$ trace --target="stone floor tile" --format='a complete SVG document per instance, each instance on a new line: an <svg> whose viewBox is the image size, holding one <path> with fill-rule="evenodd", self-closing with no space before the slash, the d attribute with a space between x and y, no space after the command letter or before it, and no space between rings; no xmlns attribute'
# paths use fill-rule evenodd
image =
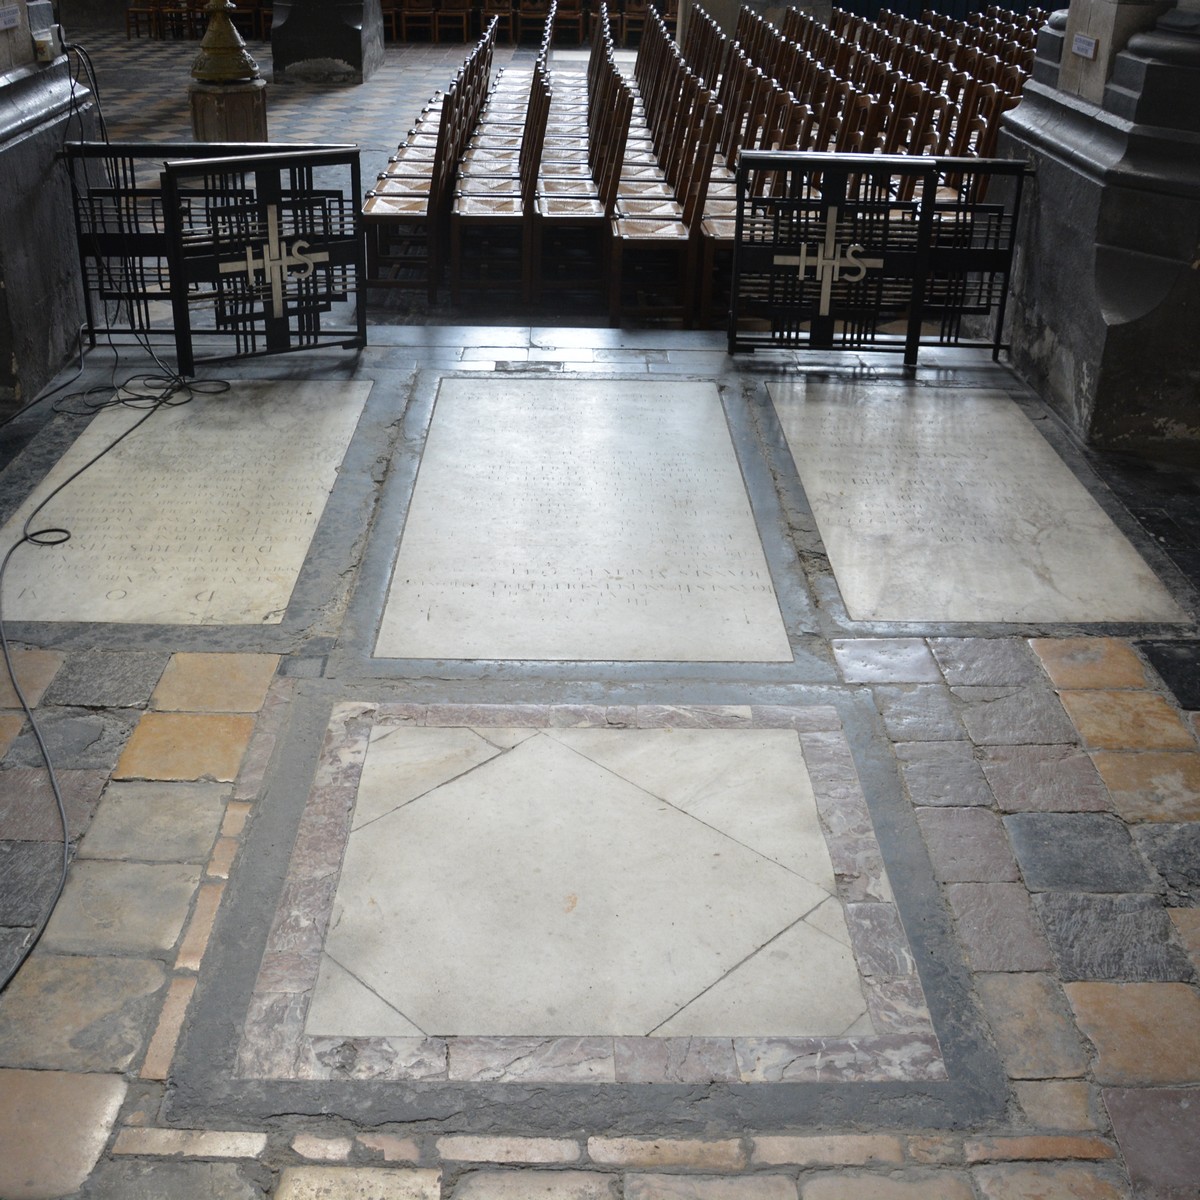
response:
<svg viewBox="0 0 1200 1200"><path fill-rule="evenodd" d="M218 784L129 782L111 784L80 847L80 858L129 859L151 862L205 862L209 857L223 817L228 788Z"/></svg>
<svg viewBox="0 0 1200 1200"><path fill-rule="evenodd" d="M953 694L963 705L961 717L972 741L979 745L1057 744L1073 740L1074 731L1056 695L1049 688L1033 685L1006 687L957 686L951 689Z"/></svg>
<svg viewBox="0 0 1200 1200"><path fill-rule="evenodd" d="M1143 825L1133 829L1133 838L1139 849L1165 883L1168 894L1168 903L1185 907L1200 904L1200 822Z"/></svg>
<svg viewBox="0 0 1200 1200"><path fill-rule="evenodd" d="M113 777L119 779L134 779L190 781L208 779L224 782L233 782L253 729L254 717L247 715L169 713L149 712L143 715L119 760Z"/></svg>
<svg viewBox="0 0 1200 1200"><path fill-rule="evenodd" d="M156 1015L166 972L159 962L127 958L65 957L34 953L0 997L0 1064L74 1071L107 1072L126 1070L141 1053Z"/></svg>
<svg viewBox="0 0 1200 1200"><path fill-rule="evenodd" d="M619 1177L612 1175L581 1171L516 1170L503 1172L480 1171L464 1175L454 1187L451 1200L617 1200L619 1193Z"/></svg>
<svg viewBox="0 0 1200 1200"><path fill-rule="evenodd" d="M968 685L1000 686L1037 682L1041 676L1038 661L1023 640L1012 638L932 638L929 644L947 682L951 686Z"/></svg>
<svg viewBox="0 0 1200 1200"><path fill-rule="evenodd" d="M796 1184L790 1179L780 1175L759 1174L724 1178L669 1175L634 1175L625 1177L624 1200L796 1200L797 1194Z"/></svg>
<svg viewBox="0 0 1200 1200"><path fill-rule="evenodd" d="M1116 1150L1110 1142L1097 1136L1046 1135L1041 1133L1030 1135L992 1135L967 1139L964 1145L965 1159L970 1164L1000 1161L1066 1160L1085 1160L1102 1161L1116 1158Z"/></svg>
<svg viewBox="0 0 1200 1200"><path fill-rule="evenodd" d="M48 950L71 953L148 953L168 951L176 945L200 879L200 868L194 865L129 863L79 859L72 865L64 892L47 926L42 943Z"/></svg>
<svg viewBox="0 0 1200 1200"><path fill-rule="evenodd" d="M217 839L205 870L206 877L217 879L228 879L235 858L240 845L236 838L222 837Z"/></svg>
<svg viewBox="0 0 1200 1200"><path fill-rule="evenodd" d="M1098 751L1092 757L1098 771L1109 791L1114 809L1127 821L1200 821L1200 754L1185 752L1160 752L1126 753Z"/></svg>
<svg viewBox="0 0 1200 1200"><path fill-rule="evenodd" d="M1099 691L1063 691L1060 697L1083 741L1089 748L1101 750L1144 750L1197 749L1195 735L1172 705L1161 695L1147 691Z"/></svg>
<svg viewBox="0 0 1200 1200"><path fill-rule="evenodd" d="M943 882L989 882L1014 881L1018 878L1016 866L1000 819L990 811L977 808L918 808L916 815L932 861L935 878Z"/></svg>
<svg viewBox="0 0 1200 1200"><path fill-rule="evenodd" d="M903 1177L869 1175L858 1173L823 1174L801 1182L801 1200L879 1200L974 1200L974 1193L968 1177L959 1171L945 1170L935 1174L927 1173Z"/></svg>
<svg viewBox="0 0 1200 1200"><path fill-rule="evenodd" d="M1030 1080L1013 1083L1014 1092L1021 1109L1030 1125L1041 1130L1082 1131L1097 1128L1097 1119L1092 1107L1092 1087L1084 1080Z"/></svg>
<svg viewBox="0 0 1200 1200"><path fill-rule="evenodd" d="M1193 981L1196 975L1189 958L1173 937L1173 926L1160 897L1148 895L1110 895L1059 891L1039 894L1033 899L1059 967L1059 976L1063 981L1094 980L1143 982L1150 981Z"/></svg>
<svg viewBox="0 0 1200 1200"><path fill-rule="evenodd" d="M1144 1084L1180 1084L1196 1082L1200 1051L1200 995L1185 983L1129 983L1077 982L1064 985L1080 1028L1096 1047L1095 1077L1100 1083L1121 1086Z"/></svg>
<svg viewBox="0 0 1200 1200"><path fill-rule="evenodd" d="M974 1168L973 1175L983 1200L1128 1200L1129 1192L1115 1169L1097 1166L1051 1163L1025 1164L1016 1163L984 1166Z"/></svg>
<svg viewBox="0 0 1200 1200"><path fill-rule="evenodd" d="M30 707L37 707L48 687L64 661L64 655L58 651L12 647L11 652L13 667L23 694ZM20 709L20 702L14 690L7 671L0 664L0 709Z"/></svg>
<svg viewBox="0 0 1200 1200"><path fill-rule="evenodd" d="M1045 973L1010 974L977 975L976 982L996 1044L1008 1075L1014 1079L1042 1079L1079 1077L1087 1070L1088 1058L1057 981Z"/></svg>
<svg viewBox="0 0 1200 1200"><path fill-rule="evenodd" d="M1054 965L1049 946L1034 914L1027 891L1021 883L958 883L946 885L946 895L957 919L959 936L973 970L983 972L1051 970Z"/></svg>
<svg viewBox="0 0 1200 1200"><path fill-rule="evenodd" d="M1030 644L1055 687L1066 689L1099 689L1146 688L1147 678L1143 662L1130 644L1123 639L1079 637L1075 638L1032 638Z"/></svg>
<svg viewBox="0 0 1200 1200"><path fill-rule="evenodd" d="M194 977L173 977L157 1024L148 1046L139 1074L142 1079L165 1081L168 1077L170 1068L189 1004L196 985Z"/></svg>
<svg viewBox="0 0 1200 1200"><path fill-rule="evenodd" d="M279 663L278 655L243 653L201 653L181 652L173 655L153 693L152 708L162 711L252 713L261 708Z"/></svg>
<svg viewBox="0 0 1200 1200"><path fill-rule="evenodd" d="M524 1163L563 1164L576 1162L581 1158L582 1146L573 1139L450 1135L438 1139L435 1146L438 1154L443 1160L495 1163Z"/></svg>
<svg viewBox="0 0 1200 1200"><path fill-rule="evenodd" d="M6 756L25 724L24 714L0 714L0 758Z"/></svg>
<svg viewBox="0 0 1200 1200"><path fill-rule="evenodd" d="M52 900L61 876L63 848L50 842L0 841L0 927L33 927L39 922Z"/></svg>
<svg viewBox="0 0 1200 1200"><path fill-rule="evenodd" d="M901 1164L904 1160L904 1145L898 1137L890 1134L859 1134L816 1136L764 1135L752 1138L751 1161L754 1165L842 1166L862 1166L886 1163Z"/></svg>
<svg viewBox="0 0 1200 1200"><path fill-rule="evenodd" d="M434 1169L320 1166L285 1167L274 1200L441 1200L440 1171Z"/></svg>
<svg viewBox="0 0 1200 1200"><path fill-rule="evenodd" d="M1124 823L1113 815L1094 813L1022 813L1005 816L1004 821L1026 885L1032 891L1056 889L1075 891L1113 892L1154 891L1156 885L1137 852Z"/></svg>
<svg viewBox="0 0 1200 1200"><path fill-rule="evenodd" d="M46 769L13 768L0 772L0 839L60 842L62 837L61 820ZM108 776L106 771L55 770L67 816L69 834L74 841L88 828Z"/></svg>
<svg viewBox="0 0 1200 1200"><path fill-rule="evenodd" d="M830 643L836 663L845 681L849 683L940 683L941 675L926 643L920 638L859 638L855 639L833 639Z"/></svg>
<svg viewBox="0 0 1200 1200"><path fill-rule="evenodd" d="M957 1165L962 1163L961 1140L950 1134L914 1134L906 1138L908 1157L915 1163L928 1166L939 1165Z"/></svg>
<svg viewBox="0 0 1200 1200"><path fill-rule="evenodd" d="M266 1167L232 1162L183 1162L167 1160L141 1160L123 1159L102 1162L79 1195L79 1200L265 1200L271 1184L271 1173Z"/></svg>
<svg viewBox="0 0 1200 1200"><path fill-rule="evenodd" d="M417 1138L375 1133L360 1133L356 1140L369 1154L379 1154L385 1162L395 1162L416 1163L421 1158L421 1148Z"/></svg>
<svg viewBox="0 0 1200 1200"><path fill-rule="evenodd" d="M93 710L78 708L45 708L38 712L38 726L55 769L112 771L137 719L137 713L132 710ZM44 759L41 748L30 730L25 729L7 751L6 761L10 767L24 767L44 769Z"/></svg>
<svg viewBox="0 0 1200 1200"><path fill-rule="evenodd" d="M198 890L193 910L177 953L175 965L178 970L198 971L211 935L225 886L223 882L203 882Z"/></svg>
<svg viewBox="0 0 1200 1200"><path fill-rule="evenodd" d="M1146 659L1152 672L1161 679L1167 690L1173 694L1180 707L1191 712L1200 709L1200 640L1193 639L1186 641L1138 640L1136 647Z"/></svg>
<svg viewBox="0 0 1200 1200"><path fill-rule="evenodd" d="M7 1200L31 1200L63 1196L80 1188L98 1160L116 1120L127 1089L124 1079L114 1074L75 1074L56 1071L0 1070L0 1195Z"/></svg>
<svg viewBox="0 0 1200 1200"><path fill-rule="evenodd" d="M991 806L994 798L975 755L975 748L967 741L899 743L894 747L904 783L912 803L917 806Z"/></svg>
<svg viewBox="0 0 1200 1200"><path fill-rule="evenodd" d="M236 1158L257 1159L267 1148L267 1135L261 1132L143 1127L126 1127L117 1136L112 1151L113 1155L145 1156L181 1156L201 1158Z"/></svg>
<svg viewBox="0 0 1200 1200"><path fill-rule="evenodd" d="M1195 966L1200 970L1200 908L1171 908L1169 914L1181 943L1189 953Z"/></svg>
<svg viewBox="0 0 1200 1200"><path fill-rule="evenodd" d="M1074 745L1024 745L1020 746L991 746L982 749L981 767L999 808L1006 812L1045 811L1109 811L1111 804L1104 783L1087 753Z"/></svg>
<svg viewBox="0 0 1200 1200"><path fill-rule="evenodd" d="M325 1137L301 1132L292 1139L291 1148L298 1155L311 1161L338 1162L348 1162L354 1147L354 1140L348 1137Z"/></svg>
<svg viewBox="0 0 1200 1200"><path fill-rule="evenodd" d="M587 1144L588 1154L592 1161L600 1165L648 1168L685 1167L714 1170L738 1170L746 1166L746 1151L739 1140L730 1138L713 1140L676 1138L590 1137Z"/></svg>
<svg viewBox="0 0 1200 1200"><path fill-rule="evenodd" d="M1104 1089L1102 1096L1136 1194L1168 1200L1185 1200L1196 1195L1200 1178L1200 1094L1194 1089L1137 1089Z"/></svg>
<svg viewBox="0 0 1200 1200"><path fill-rule="evenodd" d="M896 742L925 741L947 741L965 739L966 733L948 690L944 687L932 685L878 685L871 688L889 738Z"/></svg>
<svg viewBox="0 0 1200 1200"><path fill-rule="evenodd" d="M43 697L46 704L91 707L129 707L144 708L170 656L164 651L107 651L90 649L82 653L70 655Z"/></svg>

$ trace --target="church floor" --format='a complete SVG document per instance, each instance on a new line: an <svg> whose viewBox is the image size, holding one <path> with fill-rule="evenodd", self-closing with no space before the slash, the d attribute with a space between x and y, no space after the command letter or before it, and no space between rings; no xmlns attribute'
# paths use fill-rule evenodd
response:
<svg viewBox="0 0 1200 1200"><path fill-rule="evenodd" d="M1085 456L1010 372L974 351L929 350L912 376L882 357L773 353L730 359L720 333L520 325L373 325L363 353L320 352L207 367L232 390L158 412L54 502L42 520L73 530L67 544L18 551L2 596L18 674L63 783L74 852L66 888L41 943L0 998L0 1196L184 1200L1093 1200L1196 1197L1200 1167L1200 697L1195 690L1199 569L1193 477ZM60 834L37 748L13 694L0 690L0 967L11 959L57 884ZM43 405L4 430L0 501L7 548L27 497L131 423L126 411L50 416ZM111 379L112 355L99 351L78 387ZM119 378L150 364L123 350Z"/></svg>

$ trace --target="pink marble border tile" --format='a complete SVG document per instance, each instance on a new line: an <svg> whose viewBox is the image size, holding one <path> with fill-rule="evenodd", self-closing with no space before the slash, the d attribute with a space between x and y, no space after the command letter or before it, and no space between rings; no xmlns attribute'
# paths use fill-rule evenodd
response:
<svg viewBox="0 0 1200 1200"><path fill-rule="evenodd" d="M580 1083L839 1082L944 1080L945 1069L848 743L835 707L764 706L373 704L350 702L335 706L262 961L239 1052L238 1070L241 1077L269 1079ZM825 831L874 1032L860 1036L799 1038L485 1037L415 1038L308 1036L303 1031L372 728L404 725L530 728L641 728L796 729Z"/></svg>

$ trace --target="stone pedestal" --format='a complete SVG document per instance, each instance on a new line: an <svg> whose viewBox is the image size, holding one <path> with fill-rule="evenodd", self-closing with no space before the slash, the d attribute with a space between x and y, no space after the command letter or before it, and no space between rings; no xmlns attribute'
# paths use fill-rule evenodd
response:
<svg viewBox="0 0 1200 1200"><path fill-rule="evenodd" d="M263 79L256 79L239 83L221 84L194 81L189 86L189 100L191 112L193 137L198 142L268 142L266 94L267 85Z"/></svg>
<svg viewBox="0 0 1200 1200"><path fill-rule="evenodd" d="M1174 10L1159 20L1159 30L1135 33L1111 58L1112 67L1096 100L1096 82L1071 63L1071 20L1042 32L1035 74L1001 132L999 154L1028 160L1033 167L1014 267L1010 333L1014 366L1085 441L1105 448L1200 461L1200 272L1195 267L1200 240L1200 39L1171 32Z"/></svg>
<svg viewBox="0 0 1200 1200"><path fill-rule="evenodd" d="M364 82L384 61L383 24L380 0L274 0L271 36L274 81L278 83L293 81L341 84Z"/></svg>

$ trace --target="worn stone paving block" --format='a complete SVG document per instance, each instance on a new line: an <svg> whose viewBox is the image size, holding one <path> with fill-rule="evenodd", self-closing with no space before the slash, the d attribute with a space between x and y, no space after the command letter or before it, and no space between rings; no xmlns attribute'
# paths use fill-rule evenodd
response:
<svg viewBox="0 0 1200 1200"><path fill-rule="evenodd" d="M1137 645L1183 709L1194 711L1200 709L1200 642L1194 641L1183 642L1141 641Z"/></svg>
<svg viewBox="0 0 1200 1200"><path fill-rule="evenodd" d="M1095 1078L1101 1083L1121 1086L1141 1084L1181 1084L1195 1082L1196 1063L1200 1061L1200 995L1185 983L1129 983L1079 982L1064 985L1080 1027L1096 1048Z"/></svg>
<svg viewBox="0 0 1200 1200"><path fill-rule="evenodd" d="M1074 745L993 746L982 749L981 767L1000 809L1006 812L1044 811L1109 811L1110 805L1108 793L1088 754Z"/></svg>
<svg viewBox="0 0 1200 1200"><path fill-rule="evenodd" d="M1036 1164L1001 1164L977 1167L972 1173L983 1200L1128 1200L1128 1192L1118 1173L1112 1168L1070 1164L1040 1163Z"/></svg>
<svg viewBox="0 0 1200 1200"><path fill-rule="evenodd" d="M990 1023L994 1039L1009 1076L1014 1079L1068 1078L1081 1076L1087 1068L1088 1059L1057 981L1047 974L1003 974L977 975L976 983Z"/></svg>
<svg viewBox="0 0 1200 1200"><path fill-rule="evenodd" d="M36 707L62 664L64 656L61 652L41 649L13 647L10 652L15 673L22 692L29 707ZM0 665L0 708L9 709L20 708L20 702L13 687L7 671Z"/></svg>
<svg viewBox="0 0 1200 1200"><path fill-rule="evenodd" d="M1059 696L1085 744L1094 749L1119 750L1196 749L1195 735L1175 709L1160 695L1147 691L1099 691L1063 691Z"/></svg>
<svg viewBox="0 0 1200 1200"><path fill-rule="evenodd" d="M61 846L49 842L0 841L0 925L7 927L30 927L36 925L44 914L54 895L61 873L63 853Z"/></svg>
<svg viewBox="0 0 1200 1200"><path fill-rule="evenodd" d="M147 712L142 716L117 764L113 778L190 781L208 779L224 782L234 781L253 730L254 718L248 715L169 713Z"/></svg>
<svg viewBox="0 0 1200 1200"><path fill-rule="evenodd" d="M1014 1082L1013 1087L1015 1096L1030 1125L1041 1130L1083 1131L1096 1128L1097 1121L1092 1109L1092 1087L1084 1080L1031 1080Z"/></svg>
<svg viewBox="0 0 1200 1200"><path fill-rule="evenodd" d="M1104 1161L1116 1158L1116 1151L1110 1142L1096 1136L1047 1135L1039 1134L997 1135L969 1138L964 1144L964 1153L967 1162L971 1164L998 1161L1074 1160Z"/></svg>
<svg viewBox="0 0 1200 1200"><path fill-rule="evenodd" d="M1053 969L1054 962L1044 935L1036 919L1025 887L1017 882L997 883L959 883L946 885L946 894L958 923L959 936L974 971L1037 971Z"/></svg>
<svg viewBox="0 0 1200 1200"><path fill-rule="evenodd" d="M107 710L102 712L75 708L49 708L38 712L38 725L55 769L100 770L111 772L137 718L137 714L130 710ZM41 749L31 731L26 730L13 743L5 757L10 766L45 768Z"/></svg>
<svg viewBox="0 0 1200 1200"><path fill-rule="evenodd" d="M877 685L871 689L889 737L894 742L926 741L949 741L963 739L967 736L948 690L942 685Z"/></svg>
<svg viewBox="0 0 1200 1200"><path fill-rule="evenodd" d="M90 1178L80 1194L80 1200L214 1200L263 1200L268 1195L271 1179L269 1168L231 1162L197 1162L120 1160L103 1162Z"/></svg>
<svg viewBox="0 0 1200 1200"><path fill-rule="evenodd" d="M830 644L835 660L844 680L850 683L907 683L940 682L941 677L936 663L924 641L917 638L863 638L859 639L833 639Z"/></svg>
<svg viewBox="0 0 1200 1200"><path fill-rule="evenodd" d="M961 807L977 805L990 806L993 801L992 793L975 756L975 748L967 741L900 743L894 747L903 779L912 803L919 806L938 805Z"/></svg>
<svg viewBox="0 0 1200 1200"><path fill-rule="evenodd" d="M1133 829L1133 837L1139 849L1166 883L1170 903L1187 907L1200 903L1200 822L1144 825Z"/></svg>
<svg viewBox="0 0 1200 1200"><path fill-rule="evenodd" d="M1030 644L1055 686L1064 689L1094 689L1145 688L1147 684L1145 669L1141 660L1130 644L1122 639L1080 637L1076 638L1032 638Z"/></svg>
<svg viewBox="0 0 1200 1200"><path fill-rule="evenodd" d="M44 933L43 944L47 949L71 953L103 952L116 953L148 953L171 950L177 941L201 875L199 866L161 863L148 864L79 859L72 866L64 892Z"/></svg>
<svg viewBox="0 0 1200 1200"><path fill-rule="evenodd" d="M267 1147L267 1135L262 1132L142 1127L127 1126L120 1131L111 1150L114 1155L175 1156L202 1158L238 1158L255 1159L261 1156Z"/></svg>
<svg viewBox="0 0 1200 1200"><path fill-rule="evenodd" d="M110 786L80 847L80 858L140 860L150 862L202 862L208 859L223 817L228 787L218 784L155 782L124 782Z"/></svg>
<svg viewBox="0 0 1200 1200"><path fill-rule="evenodd" d="M979 745L1057 744L1073 740L1074 731L1056 696L1048 688L1027 685L1011 687L952 687L952 694L962 703L961 718L972 741Z"/></svg>
<svg viewBox="0 0 1200 1200"><path fill-rule="evenodd" d="M110 651L90 649L81 653L70 655L44 695L45 704L92 707L145 707L169 657L165 651Z"/></svg>
<svg viewBox="0 0 1200 1200"><path fill-rule="evenodd" d="M1139 1195L1153 1196L1158 1200L1189 1200L1196 1195L1200 1174L1200 1093L1195 1089L1136 1088L1132 1089L1109 1088L1102 1091L1103 1101L1108 1112L1132 1182Z"/></svg>
<svg viewBox="0 0 1200 1200"><path fill-rule="evenodd" d="M320 1166L285 1167L274 1200L441 1200L440 1171L434 1169Z"/></svg>
<svg viewBox="0 0 1200 1200"><path fill-rule="evenodd" d="M303 1133L295 1136L291 1143L292 1150L302 1157L311 1161L340 1162L348 1161L353 1150L354 1142L350 1137L333 1138Z"/></svg>
<svg viewBox="0 0 1200 1200"><path fill-rule="evenodd" d="M152 707L161 711L256 713L262 706L279 662L278 655L246 653L210 653L178 652L172 656L152 696Z"/></svg>
<svg viewBox="0 0 1200 1200"><path fill-rule="evenodd" d="M969 1178L960 1171L944 1170L936 1173L910 1174L905 1177L843 1173L825 1174L801 1182L801 1200L864 1200L867 1196L872 1200L975 1200Z"/></svg>
<svg viewBox="0 0 1200 1200"><path fill-rule="evenodd" d="M1127 821L1200 821L1200 754L1188 752L1161 752L1123 753L1106 751L1093 754L1093 761L1111 796L1114 809Z"/></svg>
<svg viewBox="0 0 1200 1200"><path fill-rule="evenodd" d="M46 769L17 767L0 772L0 839L14 839L24 841L62 841L61 819ZM55 770L67 817L69 835L74 840L87 828L108 777L107 771Z"/></svg>
<svg viewBox="0 0 1200 1200"><path fill-rule="evenodd" d="M1172 923L1159 897L1147 895L1103 895L1058 891L1039 894L1033 898L1059 965L1059 976L1065 981L1085 980L1140 981L1193 981L1196 975L1186 953L1174 942Z"/></svg>
<svg viewBox="0 0 1200 1200"><path fill-rule="evenodd" d="M55 1071L0 1070L0 1195L7 1200L32 1200L72 1193L81 1187L102 1153L126 1093L127 1085L121 1076L113 1074L78 1074Z"/></svg>
<svg viewBox="0 0 1200 1200"><path fill-rule="evenodd" d="M590 1137L587 1146L588 1154L592 1161L603 1165L650 1168L686 1166L691 1168L728 1171L742 1169L746 1164L746 1152L739 1140L726 1138L713 1140L668 1138Z"/></svg>
<svg viewBox="0 0 1200 1200"><path fill-rule="evenodd" d="M929 644L947 682L952 686L971 685L997 686L1032 683L1038 681L1041 674L1037 660L1023 640L1012 638L995 639L985 638L931 638Z"/></svg>
<svg viewBox="0 0 1200 1200"><path fill-rule="evenodd" d="M935 877L942 882L987 882L1014 881L1018 878L1016 866L1000 819L990 811L977 808L928 808L916 810L917 819L929 850Z"/></svg>
<svg viewBox="0 0 1200 1200"><path fill-rule="evenodd" d="M778 1175L764 1174L728 1178L666 1175L630 1175L625 1178L624 1200L796 1200L796 1185L791 1179Z"/></svg>
<svg viewBox="0 0 1200 1200"><path fill-rule="evenodd" d="M1004 821L1026 884L1031 891L1058 889L1072 891L1117 892L1153 891L1157 887L1137 853L1125 824L1113 815L1093 813L1023 813L1006 816Z"/></svg>
<svg viewBox="0 0 1200 1200"><path fill-rule="evenodd" d="M33 954L0 997L0 1064L72 1071L109 1072L126 1070L140 1054L158 1010L158 994L166 981L162 964L147 960Z"/></svg>
<svg viewBox="0 0 1200 1200"><path fill-rule="evenodd" d="M505 1172L481 1171L464 1175L454 1187L451 1200L619 1200L619 1176L581 1171L518 1170Z"/></svg>
<svg viewBox="0 0 1200 1200"><path fill-rule="evenodd" d="M0 757L5 757L20 733L25 723L24 714L0 714Z"/></svg>
<svg viewBox="0 0 1200 1200"><path fill-rule="evenodd" d="M581 1145L572 1139L520 1137L496 1137L461 1135L450 1135L438 1139L436 1145L437 1153L443 1159L473 1162L508 1163L541 1163L560 1164L577 1162L581 1155Z"/></svg>
<svg viewBox="0 0 1200 1200"><path fill-rule="evenodd" d="M872 1165L886 1163L899 1164L904 1162L904 1147L899 1137L889 1134L859 1134L819 1136L763 1135L753 1137L751 1160L753 1164L813 1166L831 1165L844 1166Z"/></svg>
<svg viewBox="0 0 1200 1200"><path fill-rule="evenodd" d="M414 1163L418 1161L421 1155L421 1146L416 1138L385 1134L369 1133L361 1133L356 1139L359 1145L366 1149L369 1153L381 1155L384 1162L399 1162Z"/></svg>
<svg viewBox="0 0 1200 1200"><path fill-rule="evenodd" d="M1169 914L1181 942L1187 950L1196 966L1200 970L1200 908L1171 908Z"/></svg>

